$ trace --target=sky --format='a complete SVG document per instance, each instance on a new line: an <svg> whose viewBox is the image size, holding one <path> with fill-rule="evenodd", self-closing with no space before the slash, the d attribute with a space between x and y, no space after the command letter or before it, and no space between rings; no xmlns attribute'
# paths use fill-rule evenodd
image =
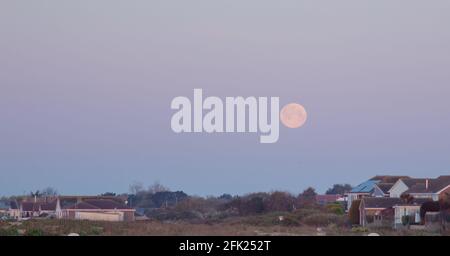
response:
<svg viewBox="0 0 450 256"><path fill-rule="evenodd" d="M323 192L335 183L357 184L377 174L409 175L415 177L433 177L450 173L450 28L450 1L387 0L373 1L265 1L261 0L227 1L166 1L59 0L25 1L4 0L0 2L0 195L19 194L49 186L56 188L61 194L97 194L105 192L127 192L130 184L136 181L149 185L157 181L173 189L196 195L244 194L249 192L279 190L299 193L310 185ZM293 130L280 125L280 138L276 144L260 144L258 134L175 134L169 126L174 111L169 106L175 96L193 97L193 88L202 88L204 96L255 96L280 97L280 105L296 102L305 106L309 118L303 127Z"/></svg>

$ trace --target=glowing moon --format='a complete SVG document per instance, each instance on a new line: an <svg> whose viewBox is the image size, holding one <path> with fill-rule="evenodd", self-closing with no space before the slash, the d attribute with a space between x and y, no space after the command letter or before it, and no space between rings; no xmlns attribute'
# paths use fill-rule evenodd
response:
<svg viewBox="0 0 450 256"><path fill-rule="evenodd" d="M305 109L302 105L295 103L292 103L285 105L282 109L280 113L280 119L281 121L286 127L291 128L298 128L302 126L306 121L307 117L307 113Z"/></svg>

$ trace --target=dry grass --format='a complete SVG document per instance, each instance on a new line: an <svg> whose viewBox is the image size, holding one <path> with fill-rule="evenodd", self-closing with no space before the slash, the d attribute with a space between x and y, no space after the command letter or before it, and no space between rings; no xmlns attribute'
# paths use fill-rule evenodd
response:
<svg viewBox="0 0 450 256"><path fill-rule="evenodd" d="M48 235L55 236L66 235L70 233L77 233L84 236L166 236L170 235L179 236L191 235L198 236L208 236L212 235L225 236L235 236L262 235L266 236L277 235L307 236L328 235L336 236L347 235L366 235L371 232L375 232L384 235L396 236L399 235L440 235L439 233L413 230L404 230L398 231L388 228L368 229L352 229L346 226L337 225L332 223L323 226L302 224L291 226L268 221L272 216L254 216L246 218L238 217L231 218L218 222L209 224L205 223L192 223L185 221L158 221L154 220L148 221L124 222L101 222L66 220L32 220L20 222L0 222L0 236L5 235Z"/></svg>
<svg viewBox="0 0 450 256"><path fill-rule="evenodd" d="M257 226L244 224L230 223L202 224L194 224L182 221L172 222L150 221L122 222L103 222L81 221L55 220L31 220L22 222L20 225L3 224L0 228L4 230L12 228L20 231L24 234L35 235L66 235L70 233L77 233L81 235L97 235L140 236L144 235L149 236L160 236L173 235L177 236L190 235L200 236L203 235L235 236L240 235L244 236L251 235L315 235L317 232L315 227L289 227L276 225L272 226ZM14 235L14 233L9 233L9 235Z"/></svg>

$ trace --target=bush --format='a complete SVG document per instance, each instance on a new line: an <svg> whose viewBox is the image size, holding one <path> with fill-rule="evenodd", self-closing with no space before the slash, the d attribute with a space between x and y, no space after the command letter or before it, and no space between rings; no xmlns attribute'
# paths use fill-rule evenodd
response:
<svg viewBox="0 0 450 256"><path fill-rule="evenodd" d="M429 201L424 203L423 203L420 209L420 216L423 221L427 212L436 212L440 211L440 206L439 202Z"/></svg>
<svg viewBox="0 0 450 256"><path fill-rule="evenodd" d="M365 227L354 227L350 230L353 232L361 233L368 232L368 229Z"/></svg>
<svg viewBox="0 0 450 256"><path fill-rule="evenodd" d="M18 236L19 234L17 229L13 227L8 227L10 228L0 228L0 236Z"/></svg>
<svg viewBox="0 0 450 256"><path fill-rule="evenodd" d="M409 224L410 224L411 220L410 216L409 215L405 215L404 217L403 215L401 220L403 225L405 226Z"/></svg>
<svg viewBox="0 0 450 256"><path fill-rule="evenodd" d="M28 230L25 233L26 236L43 236L45 235L43 230L42 229L34 228L33 228Z"/></svg>
<svg viewBox="0 0 450 256"><path fill-rule="evenodd" d="M335 214L323 213L319 213L321 214L316 214L308 216L303 219L303 222L308 225L322 226L326 226L330 224L337 224L341 225L342 223L341 219L336 215Z"/></svg>
<svg viewBox="0 0 450 256"><path fill-rule="evenodd" d="M302 220L307 217L313 215L319 214L322 212L318 209L314 208L302 208L297 210L292 213L298 220Z"/></svg>
<svg viewBox="0 0 450 256"><path fill-rule="evenodd" d="M326 205L327 212L332 213L339 215L343 215L345 212L345 211L342 205L337 203L338 204L334 203L336 204L330 204Z"/></svg>
<svg viewBox="0 0 450 256"><path fill-rule="evenodd" d="M286 226L299 226L301 225L299 221L294 217L296 216L285 216L281 222L281 225Z"/></svg>

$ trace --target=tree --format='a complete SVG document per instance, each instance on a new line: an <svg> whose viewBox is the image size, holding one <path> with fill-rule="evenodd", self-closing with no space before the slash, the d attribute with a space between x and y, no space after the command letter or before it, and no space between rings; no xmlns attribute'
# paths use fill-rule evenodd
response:
<svg viewBox="0 0 450 256"><path fill-rule="evenodd" d="M414 198L414 197L409 194L403 194L399 197L403 200L404 203L409 204L413 202Z"/></svg>
<svg viewBox="0 0 450 256"><path fill-rule="evenodd" d="M58 195L58 193L56 189L52 187L47 187L41 190L41 195L44 196L54 196Z"/></svg>
<svg viewBox="0 0 450 256"><path fill-rule="evenodd" d="M271 193L265 202L265 211L273 212L274 211L289 211L293 210L295 201L295 198L290 194L286 192L276 191Z"/></svg>
<svg viewBox="0 0 450 256"><path fill-rule="evenodd" d="M158 193L159 192L165 192L169 191L169 188L166 187L161 184L157 181L152 184L154 185L149 186L148 191L149 193L154 194Z"/></svg>
<svg viewBox="0 0 450 256"><path fill-rule="evenodd" d="M262 197L258 196L256 196L249 198L250 199L244 201L239 210L242 215L257 214L263 213L264 211L264 200Z"/></svg>
<svg viewBox="0 0 450 256"><path fill-rule="evenodd" d="M135 195L139 194L139 193L144 191L143 186L144 185L140 182L132 182L134 183L129 186L129 190L131 194Z"/></svg>
<svg viewBox="0 0 450 256"><path fill-rule="evenodd" d="M316 196L317 194L314 188L313 187L309 187L303 191L301 195L304 197L311 197L311 198Z"/></svg>
<svg viewBox="0 0 450 256"><path fill-rule="evenodd" d="M177 203L188 198L188 195L182 191L171 192L169 191L161 191L153 194L149 193L150 198L153 205L158 208L162 207L166 207L170 206L177 205Z"/></svg>
<svg viewBox="0 0 450 256"><path fill-rule="evenodd" d="M236 209L240 216L241 215L246 215L259 214L264 212L265 208L265 202L268 198L270 196L266 193L262 192L258 193L254 193L243 196L240 196L234 197L232 201L228 203L227 204L226 208L229 209Z"/></svg>
<svg viewBox="0 0 450 256"><path fill-rule="evenodd" d="M344 195L344 194L349 192L352 188L353 187L349 184L334 184L332 188L329 188L326 192L326 194L331 195Z"/></svg>
<svg viewBox="0 0 450 256"><path fill-rule="evenodd" d="M32 197L40 197L41 196L41 192L38 190L34 191L36 192L32 192L31 190L30 195Z"/></svg>
<svg viewBox="0 0 450 256"><path fill-rule="evenodd" d="M316 200L315 198L317 194L315 191L315 189L311 187L309 187L303 191L298 197L299 197L300 204L303 206L307 205L311 205L315 204Z"/></svg>
<svg viewBox="0 0 450 256"><path fill-rule="evenodd" d="M99 196L116 196L116 193L112 192L106 192L104 193L103 193Z"/></svg>
<svg viewBox="0 0 450 256"><path fill-rule="evenodd" d="M439 202L431 201L427 201L422 204L420 208L420 216L423 223L425 220L425 216L427 212L439 212L440 210L440 206Z"/></svg>
<svg viewBox="0 0 450 256"><path fill-rule="evenodd" d="M227 200L232 200L233 198L233 196L229 194L225 194L227 193L223 194L222 195L218 197L218 199L225 200L229 201Z"/></svg>

